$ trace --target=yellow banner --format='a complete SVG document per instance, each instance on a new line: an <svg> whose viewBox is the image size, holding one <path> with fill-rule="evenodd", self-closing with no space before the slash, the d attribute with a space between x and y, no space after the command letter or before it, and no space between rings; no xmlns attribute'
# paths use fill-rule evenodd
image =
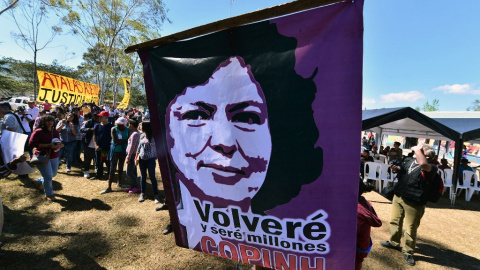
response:
<svg viewBox="0 0 480 270"><path fill-rule="evenodd" d="M119 108L124 108L124 109L128 108L129 101L130 97L131 87L131 83L130 79L126 78L122 78L124 86L125 91L124 92L124 96L121 103L116 107Z"/></svg>
<svg viewBox="0 0 480 270"><path fill-rule="evenodd" d="M45 102L47 99L49 103L58 104L62 102L65 104L72 102L75 104L79 104L94 102L98 104L99 85L87 83L70 78L55 74L41 71L37 71L39 83L39 90L37 98L37 102Z"/></svg>

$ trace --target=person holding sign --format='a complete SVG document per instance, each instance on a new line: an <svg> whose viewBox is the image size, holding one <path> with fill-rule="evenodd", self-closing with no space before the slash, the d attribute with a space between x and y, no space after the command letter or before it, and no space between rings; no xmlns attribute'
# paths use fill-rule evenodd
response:
<svg viewBox="0 0 480 270"><path fill-rule="evenodd" d="M36 186L39 187L43 186L46 199L54 202L56 199L53 193L53 188L52 179L56 176L58 169L58 158L59 154L58 151L64 147L64 144L59 140L60 136L58 131L54 127L54 117L47 115L40 120L39 128L34 131L29 142L29 147L36 148L34 154L49 155L49 161L45 166L37 165L38 170L41 172L42 177L33 181Z"/></svg>

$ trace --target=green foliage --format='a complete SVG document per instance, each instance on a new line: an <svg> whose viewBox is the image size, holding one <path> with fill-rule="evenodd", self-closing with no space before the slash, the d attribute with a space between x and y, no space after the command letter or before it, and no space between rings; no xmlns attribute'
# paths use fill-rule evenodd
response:
<svg viewBox="0 0 480 270"><path fill-rule="evenodd" d="M34 84L32 76L31 76L34 64L32 61L23 61L3 57L5 58L0 59L0 91L10 93L10 95L32 95ZM50 64L37 63L37 69L39 70L57 74L68 77L81 80L82 76L81 70L70 68L72 67L62 66L55 61ZM35 76L35 80L39 81Z"/></svg>
<svg viewBox="0 0 480 270"><path fill-rule="evenodd" d="M138 106L147 107L147 100L146 95L145 93L141 91L139 87L132 87L131 95L130 97L129 106L136 107Z"/></svg>
<svg viewBox="0 0 480 270"><path fill-rule="evenodd" d="M122 49L127 46L136 43L140 40L145 40L160 36L159 32L164 22L169 20L166 15L167 11L162 0L89 0L79 1L71 0L57 1L51 0L55 3L59 12L63 14L62 21L71 28L73 33L81 37L91 50L84 55L83 69L96 74L89 74L96 77L104 94L116 85L117 80L122 76L133 77L136 69L132 56L125 56ZM100 102L104 99L100 96Z"/></svg>
<svg viewBox="0 0 480 270"><path fill-rule="evenodd" d="M429 112L434 111L438 111L439 109L439 101L438 99L434 99L431 104L427 101L423 106L422 111Z"/></svg>

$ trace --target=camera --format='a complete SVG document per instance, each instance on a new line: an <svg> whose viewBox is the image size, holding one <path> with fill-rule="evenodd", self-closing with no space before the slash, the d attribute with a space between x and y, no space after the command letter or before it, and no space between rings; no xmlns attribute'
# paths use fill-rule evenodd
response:
<svg viewBox="0 0 480 270"><path fill-rule="evenodd" d="M394 159L396 160L393 160L389 163L390 165L401 166L401 161Z"/></svg>

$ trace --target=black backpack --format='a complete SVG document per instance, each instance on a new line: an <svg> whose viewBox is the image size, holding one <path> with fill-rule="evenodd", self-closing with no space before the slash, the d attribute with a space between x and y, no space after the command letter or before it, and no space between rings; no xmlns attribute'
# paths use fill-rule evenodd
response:
<svg viewBox="0 0 480 270"><path fill-rule="evenodd" d="M424 174L422 170L422 176L425 181L425 186L424 195L426 200L430 202L436 203L440 198L443 192L444 188L444 184L440 174L437 172L433 178L434 179L428 180L426 179Z"/></svg>

